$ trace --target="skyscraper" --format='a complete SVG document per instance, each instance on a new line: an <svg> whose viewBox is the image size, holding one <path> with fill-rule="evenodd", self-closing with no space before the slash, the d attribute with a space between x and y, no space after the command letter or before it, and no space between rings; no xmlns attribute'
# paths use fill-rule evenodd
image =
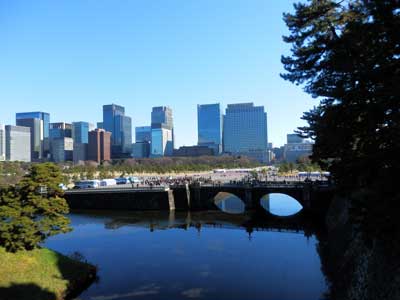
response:
<svg viewBox="0 0 400 300"><path fill-rule="evenodd" d="M78 163L79 161L83 161L87 160L87 156L89 137L89 131L91 131L91 127L95 127L87 122L81 122L83 121L79 122L73 122L72 125L73 150L73 159L74 163Z"/></svg>
<svg viewBox="0 0 400 300"><path fill-rule="evenodd" d="M151 126L142 126L138 127L135 127L135 143L132 144L132 157L137 158L145 158L150 156L151 135L152 131L151 130Z"/></svg>
<svg viewBox="0 0 400 300"><path fill-rule="evenodd" d="M6 160L11 161L18 161L31 162L31 128L27 127L7 125L5 128L5 135L6 145L5 149L6 155Z"/></svg>
<svg viewBox="0 0 400 300"><path fill-rule="evenodd" d="M16 113L16 126L22 126L29 127L31 131L31 159L35 161L44 159L49 158L50 152L49 130L50 130L49 123L50 125L50 114L43 112L26 112L22 113Z"/></svg>
<svg viewBox="0 0 400 300"><path fill-rule="evenodd" d="M262 162L267 162L268 157L267 152L267 115L264 110L264 106L256 106L252 103L242 103L240 104L232 104L228 105L223 121L223 144L224 152L239 155L249 156Z"/></svg>
<svg viewBox="0 0 400 300"><path fill-rule="evenodd" d="M299 143L303 143L304 141L304 140L300 135L293 133L291 134L287 134L287 144Z"/></svg>
<svg viewBox="0 0 400 300"><path fill-rule="evenodd" d="M174 135L173 124L172 109L168 107L164 106L158 107L153 107L151 115L151 156L155 157L160 156L172 156L174 147Z"/></svg>
<svg viewBox="0 0 400 300"><path fill-rule="evenodd" d="M198 123L198 146L206 146L214 150L215 155L221 153L222 149L222 119L220 107L219 103L215 104L197 105Z"/></svg>
<svg viewBox="0 0 400 300"><path fill-rule="evenodd" d="M158 107L154 107L152 108L151 117L151 127L154 128L159 128L161 127L172 130L173 128L173 121L172 110L170 107L164 106L160 106Z"/></svg>
<svg viewBox="0 0 400 300"><path fill-rule="evenodd" d="M283 158L285 161L290 162L295 162L300 159L303 158L309 157L312 153L313 148L313 144L299 136L298 134L293 133L291 134L287 134L287 144L284 145Z"/></svg>
<svg viewBox="0 0 400 300"><path fill-rule="evenodd" d="M74 143L88 143L88 135L90 130L89 128L89 124L88 122L84 122L80 121L82 122L73 122L72 125L72 137L74 141Z"/></svg>
<svg viewBox="0 0 400 300"><path fill-rule="evenodd" d="M57 162L72 161L73 157L73 139L70 137L58 137L60 138L55 138L51 140L51 151L52 161Z"/></svg>
<svg viewBox="0 0 400 300"><path fill-rule="evenodd" d="M151 156L153 157L168 156L172 156L173 152L173 148L172 143L173 143L172 130L164 128L152 128L152 133L151 152Z"/></svg>
<svg viewBox="0 0 400 300"><path fill-rule="evenodd" d="M131 156L132 146L132 122L130 117L121 115L115 116L115 128L116 128L114 141L114 145L115 149L113 152L121 155L127 156Z"/></svg>
<svg viewBox="0 0 400 300"><path fill-rule="evenodd" d="M141 126L139 127L135 127L135 142L151 142L151 126Z"/></svg>
<svg viewBox="0 0 400 300"><path fill-rule="evenodd" d="M51 159L56 162L60 162L72 160L73 143L72 142L72 124L63 122L57 122L55 123L50 123L49 135L50 145L50 149Z"/></svg>
<svg viewBox="0 0 400 300"><path fill-rule="evenodd" d="M111 133L106 131L103 129L96 129L89 132L88 156L88 159L98 162L107 161L111 159L110 153L111 145Z"/></svg>
<svg viewBox="0 0 400 300"><path fill-rule="evenodd" d="M4 161L5 159L5 129L4 125L0 124L0 161Z"/></svg>
<svg viewBox="0 0 400 300"><path fill-rule="evenodd" d="M51 141L51 140L56 138L67 137L71 138L72 136L72 124L63 122L58 122L56 123L50 123L49 126L49 133L50 143Z"/></svg>
<svg viewBox="0 0 400 300"><path fill-rule="evenodd" d="M131 155L132 133L131 122L131 118L126 116L125 115L125 108L121 106L115 104L103 105L103 129L111 133L111 137L112 157L125 157Z"/></svg>

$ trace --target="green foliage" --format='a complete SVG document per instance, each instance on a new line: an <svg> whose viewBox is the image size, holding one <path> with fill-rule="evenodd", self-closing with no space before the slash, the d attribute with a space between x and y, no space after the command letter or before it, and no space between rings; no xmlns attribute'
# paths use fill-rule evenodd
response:
<svg viewBox="0 0 400 300"><path fill-rule="evenodd" d="M83 177L94 178L95 172L98 171L100 178L106 178L113 177L114 173L121 173L123 177L128 174L141 173L155 173L162 174L174 172L194 172L207 171L220 168L247 168L259 166L260 164L245 157L219 156L221 157L202 156L204 157L168 157L158 158L114 160L111 165L101 165L96 167L92 165L81 165L72 167L64 171L73 174L87 174Z"/></svg>
<svg viewBox="0 0 400 300"><path fill-rule="evenodd" d="M398 193L396 188L400 165L398 156L400 152L400 90L398 86L400 79L400 2L383 0L354 1L311 0L307 3L295 4L295 13L283 15L291 34L283 39L292 45L292 56L282 56L282 61L287 72L282 77L297 84L304 84L305 91L321 99L319 105L303 115L303 119L308 122L308 126L299 128L299 133L315 140L312 159L324 168L328 168L337 184L343 190L369 189L378 193L380 198L366 197L354 204L363 216L379 211L378 206L388 214Z"/></svg>
<svg viewBox="0 0 400 300"><path fill-rule="evenodd" d="M83 259L77 260L78 256L68 257L61 254L45 248L35 249L31 251L19 251L15 253L6 252L4 248L0 247L0 264L1 268L0 279L0 299L19 300L27 299L32 300L52 300L71 299L72 294L75 294L87 286L86 285L94 280L97 271L96 267L89 264Z"/></svg>
<svg viewBox="0 0 400 300"><path fill-rule="evenodd" d="M36 164L31 166L29 174L25 176L17 186L11 186L0 190L0 245L9 251L13 252L24 249L29 250L34 249L48 237L60 233L70 232L69 219L64 216L69 210L68 206L63 196L63 192L58 186L62 181L63 177L59 167L51 163L45 163L43 164Z"/></svg>

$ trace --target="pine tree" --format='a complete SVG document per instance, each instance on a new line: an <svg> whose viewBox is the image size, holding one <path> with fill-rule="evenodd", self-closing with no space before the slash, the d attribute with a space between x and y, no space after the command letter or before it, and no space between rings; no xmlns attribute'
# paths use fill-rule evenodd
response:
<svg viewBox="0 0 400 300"><path fill-rule="evenodd" d="M0 191L0 245L10 251L14 252L20 250L31 250L38 246L48 237L53 235L70 231L70 221L65 215L69 210L68 206L63 196L63 192L58 186L61 182L63 177L59 167L54 164L48 163L31 165L29 175L25 176L17 186L4 189Z"/></svg>
<svg viewBox="0 0 400 300"><path fill-rule="evenodd" d="M306 3L296 4L294 14L283 14L291 35L284 37L284 41L292 45L291 56L283 56L282 61L287 72L281 77L295 83L304 85L305 91L320 100L319 104L303 116L309 125L298 129L303 136L313 138L315 142L312 159L330 170L334 180L342 190L367 190L371 194L355 205L367 214L379 214L380 210L384 219L400 196L397 190L397 182L400 171L400 90L398 86L400 79L400 1L374 0L335 1L331 0L313 0Z"/></svg>

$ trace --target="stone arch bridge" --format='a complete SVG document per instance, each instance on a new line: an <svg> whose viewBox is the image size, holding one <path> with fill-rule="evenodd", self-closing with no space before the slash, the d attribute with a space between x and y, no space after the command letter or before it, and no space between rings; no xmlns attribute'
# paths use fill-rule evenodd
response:
<svg viewBox="0 0 400 300"><path fill-rule="evenodd" d="M246 210L256 210L261 208L261 198L266 195L274 193L284 194L290 196L298 201L302 206L304 211L318 213L325 212L329 206L332 195L332 187L313 183L268 183L260 185L196 185L186 186L183 197L186 198L187 203L175 203L177 209L181 208L191 210L208 210L215 209L216 205L214 199L220 192L230 193L238 197L244 202ZM176 199L182 199L182 192L183 187L172 187ZM181 197L176 197L179 193Z"/></svg>

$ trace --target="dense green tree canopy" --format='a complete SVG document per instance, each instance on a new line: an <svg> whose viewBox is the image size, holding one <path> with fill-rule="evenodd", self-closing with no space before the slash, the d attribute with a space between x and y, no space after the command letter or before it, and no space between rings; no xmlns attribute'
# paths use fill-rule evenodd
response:
<svg viewBox="0 0 400 300"><path fill-rule="evenodd" d="M30 250L36 247L48 237L60 233L70 231L69 220L65 215L68 211L68 205L63 197L63 192L58 186L62 179L62 175L59 167L50 163L43 164L35 164L30 167L29 174L24 177L17 186L11 186L0 190L0 245L10 251L16 251L24 249Z"/></svg>
<svg viewBox="0 0 400 300"><path fill-rule="evenodd" d="M319 104L303 116L309 125L298 130L304 136L313 138L315 142L312 159L331 171L335 180L342 190L367 190L376 196L364 198L363 211L376 212L380 209L384 210L386 216L398 197L397 184L400 172L400 34L400 1L374 0L335 1L331 0L314 0L295 5L294 14L284 14L284 19L290 31L290 35L284 37L284 41L292 45L290 56L283 56L282 59L286 72L282 77L294 83L304 85L305 91L320 100Z"/></svg>

